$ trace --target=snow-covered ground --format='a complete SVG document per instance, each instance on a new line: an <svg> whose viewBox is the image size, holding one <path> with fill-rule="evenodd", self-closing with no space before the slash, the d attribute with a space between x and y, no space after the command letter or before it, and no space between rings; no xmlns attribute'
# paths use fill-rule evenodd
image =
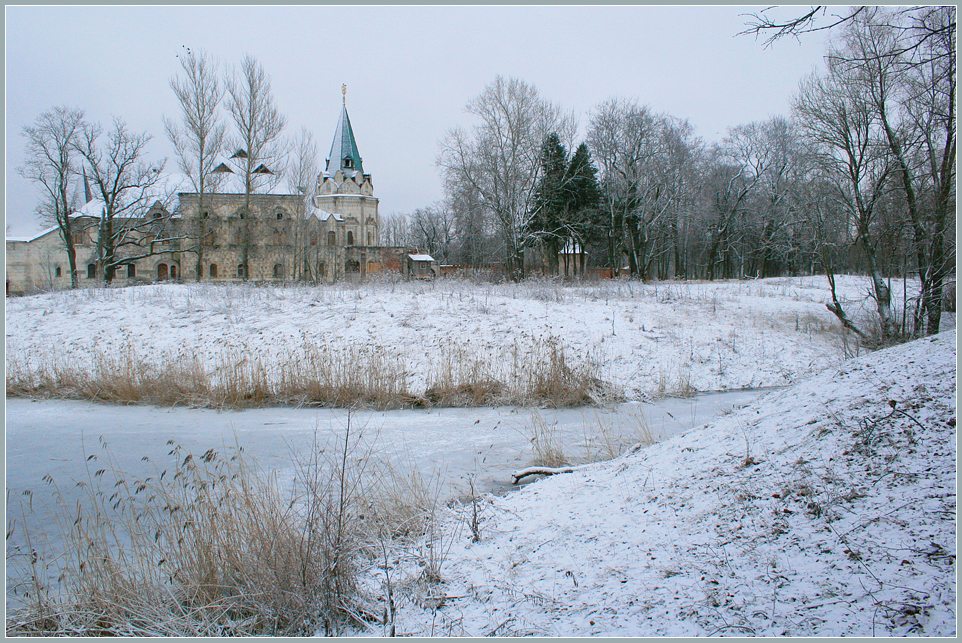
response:
<svg viewBox="0 0 962 643"><path fill-rule="evenodd" d="M678 636L695 635L838 636L907 635L953 636L956 632L956 333L948 332L861 357L782 391L773 392L744 409L688 433L615 460L545 479L507 497L487 499L482 509L481 542L471 543L462 515L449 517L441 588L404 591L417 585L395 575L394 590L398 606L397 632L419 635Z"/></svg>
<svg viewBox="0 0 962 643"><path fill-rule="evenodd" d="M294 358L309 344L399 357L411 391L422 393L437 370L456 351L493 364L524 358L545 339L563 344L569 363L593 363L601 378L623 390L629 399L642 399L691 388L708 391L783 385L842 362L846 351L837 321L824 307L830 296L823 276L742 281L645 284L623 281L563 285L557 282L531 281L520 284L479 284L458 280L277 287L195 284L81 290L7 299L7 358L22 366L41 361L79 367L88 366L100 355L122 354L128 345L145 361L200 357L212 366L253 356L267 364ZM850 316L857 319L870 311L867 279L857 277L839 277L840 294ZM946 315L945 324L954 328L954 315Z"/></svg>
<svg viewBox="0 0 962 643"><path fill-rule="evenodd" d="M171 467L170 440L196 455L211 449L224 454L242 447L257 467L276 476L285 492L294 482L297 458L317 448L336 450L345 429L348 414L343 409L271 408L221 412L207 409L163 408L148 406L114 406L82 401L10 399L6 408L6 486L9 513L17 524L6 545L19 551L38 549L53 581L59 568L56 562L63 549L64 510L89 501L86 491L75 484L89 478L89 455L96 454L124 477L141 480L157 474L158 468ZM451 408L423 410L359 411L352 415L352 434L359 439L358 450L373 467L387 466L409 478L415 472L443 502L465 495L469 476L479 493L513 491L511 473L532 463L531 434L536 421L551 429L555 443L573 464L607 456L610 447L617 451L645 437L662 441L754 400L762 391L738 391L659 400L652 403L625 403L602 409ZM16 585L23 566L8 565L8 589ZM8 602L18 598L8 593Z"/></svg>

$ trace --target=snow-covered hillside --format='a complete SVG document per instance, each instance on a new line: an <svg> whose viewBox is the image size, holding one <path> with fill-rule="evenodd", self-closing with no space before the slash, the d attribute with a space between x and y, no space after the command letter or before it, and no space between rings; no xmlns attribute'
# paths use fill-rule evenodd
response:
<svg viewBox="0 0 962 643"><path fill-rule="evenodd" d="M484 506L480 543L470 543L468 527L447 524L454 540L443 567L442 606L436 611L401 595L397 631L422 635L752 635L783 636L955 635L956 363L954 331L861 357L782 391L775 392L717 422L615 460L546 479Z"/></svg>
<svg viewBox="0 0 962 643"><path fill-rule="evenodd" d="M812 277L733 282L644 284L618 281L565 285L553 281L495 285L445 279L429 283L371 283L356 285L265 287L199 284L163 285L53 293L7 300L7 354L12 363L26 365L47 360L60 366L87 367L104 355L124 354L129 345L140 359L176 362L199 356L212 367L255 357L268 364L294 359L310 344L398 357L413 392L423 392L437 368L457 352L493 365L531 358L533 349L546 340L563 345L569 364L591 363L600 378L620 388L631 399L682 392L783 385L842 362L845 351L838 323L824 305L830 298L824 278ZM868 308L868 281L860 277L839 278L840 293L851 317L859 318ZM954 315L946 315L945 325L954 325Z"/></svg>

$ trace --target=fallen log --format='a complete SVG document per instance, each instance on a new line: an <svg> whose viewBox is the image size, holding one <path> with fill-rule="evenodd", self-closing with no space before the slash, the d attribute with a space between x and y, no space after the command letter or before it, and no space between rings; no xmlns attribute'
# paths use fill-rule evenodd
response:
<svg viewBox="0 0 962 643"><path fill-rule="evenodd" d="M521 479L533 475L542 475L547 476L566 473L570 473L576 470L577 467L558 467L558 468L538 466L533 466L518 471L512 474L513 479L512 484L518 484Z"/></svg>

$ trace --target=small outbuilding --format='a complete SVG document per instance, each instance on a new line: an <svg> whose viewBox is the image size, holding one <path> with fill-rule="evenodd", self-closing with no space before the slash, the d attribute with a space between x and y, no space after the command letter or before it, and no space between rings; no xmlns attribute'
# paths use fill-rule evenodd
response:
<svg viewBox="0 0 962 643"><path fill-rule="evenodd" d="M406 258L406 274L409 279L434 279L439 273L438 263L431 255L425 254L408 254Z"/></svg>

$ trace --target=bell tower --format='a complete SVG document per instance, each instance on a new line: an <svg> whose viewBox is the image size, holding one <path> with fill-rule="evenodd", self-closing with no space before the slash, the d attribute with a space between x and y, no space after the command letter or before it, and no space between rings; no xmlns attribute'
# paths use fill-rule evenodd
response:
<svg viewBox="0 0 962 643"><path fill-rule="evenodd" d="M344 219L346 240L348 231L354 246L377 246L379 237L378 199L374 196L373 183L370 174L365 173L346 105L347 85L341 85L342 106L323 172L318 176L318 187L314 204L320 210L338 215Z"/></svg>

